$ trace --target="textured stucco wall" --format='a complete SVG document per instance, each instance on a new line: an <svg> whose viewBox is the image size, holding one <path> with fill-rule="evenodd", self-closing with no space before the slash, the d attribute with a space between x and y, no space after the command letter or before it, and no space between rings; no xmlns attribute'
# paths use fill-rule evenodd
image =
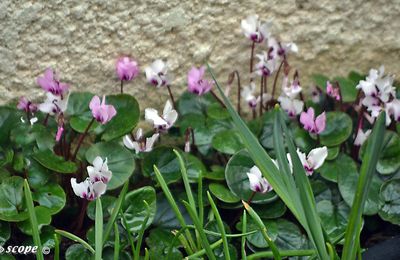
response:
<svg viewBox="0 0 400 260"><path fill-rule="evenodd" d="M216 0L194 0L190 1L174 0L133 1L125 0L116 1L98 0L87 1L71 0L36 1L0 0L0 104L22 95L37 97L43 94L35 82L36 77L47 67L55 67L61 74L63 80L69 82L74 90L86 90L101 93L118 92L118 83L114 71L114 60L121 54L130 54L138 60L142 68L156 58L168 59L176 76L173 88L180 92L186 87L186 73L193 64L199 65L206 59L217 68L218 76L225 81L228 72L237 69L243 73L248 71L249 43L240 32L240 20L253 13L258 13L262 18L273 21L275 33L283 40L293 40L299 45L300 54L291 57L291 64L299 69L303 85L309 84L311 73L324 73L328 75L343 75L353 68L365 73L370 68L385 64L388 71L399 75L400 65L400 0L377 1L287 0L250 0L242 1ZM146 85L143 76L126 87L127 92L134 93L142 106L155 105L167 97L167 90L155 91L153 87Z"/></svg>

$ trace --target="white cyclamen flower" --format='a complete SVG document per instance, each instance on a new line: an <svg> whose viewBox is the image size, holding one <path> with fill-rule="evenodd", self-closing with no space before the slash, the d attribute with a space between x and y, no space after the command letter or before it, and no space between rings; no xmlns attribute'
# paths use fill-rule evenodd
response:
<svg viewBox="0 0 400 260"><path fill-rule="evenodd" d="M106 184L108 183L112 176L112 172L109 170L108 166L108 162L107 157L103 162L103 159L99 156L98 156L94 159L93 164L93 166L87 166L87 170L90 180L94 183L100 181Z"/></svg>
<svg viewBox="0 0 400 260"><path fill-rule="evenodd" d="M135 137L135 141L132 140L129 135L125 135L123 138L123 142L126 147L131 150L135 150L136 154L140 152L150 152L152 149L155 142L159 136L158 132L154 134L149 138L143 139L143 135L142 130L143 129L139 128L136 133Z"/></svg>
<svg viewBox="0 0 400 260"><path fill-rule="evenodd" d="M52 93L48 92L46 93L47 99L42 103L38 105L38 109L44 113L46 113L52 115L62 113L67 109L68 101L69 97L69 93L65 94L67 95L59 96L53 95Z"/></svg>
<svg viewBox="0 0 400 260"><path fill-rule="evenodd" d="M291 99L288 97L284 97L282 96L278 98L278 100L280 103L280 105L285 112L290 116L288 117L294 117L299 114L303 111L304 102L300 100L296 99Z"/></svg>
<svg viewBox="0 0 400 260"><path fill-rule="evenodd" d="M307 156L298 149L297 148L297 153L302 164L306 172L307 176L311 176L315 170L322 166L328 154L328 151L326 146L317 148L311 150ZM288 152L287 157L288 161L290 165L290 168L293 169L293 166L290 154Z"/></svg>
<svg viewBox="0 0 400 260"><path fill-rule="evenodd" d="M371 133L371 129L368 130L364 132L362 129L359 129L357 133L357 135L354 141L354 145L359 146L361 146L366 140L370 134Z"/></svg>
<svg viewBox="0 0 400 260"><path fill-rule="evenodd" d="M287 76L285 76L282 83L282 90L285 95L291 99L295 99L299 94L302 90L298 80L296 79L291 82L289 86L289 81Z"/></svg>
<svg viewBox="0 0 400 260"><path fill-rule="evenodd" d="M259 61L255 66L256 69L255 72L257 75L262 76L268 77L269 76L273 73L276 67L276 60L270 58L267 52L263 52L262 54L257 54L256 56L259 60Z"/></svg>
<svg viewBox="0 0 400 260"><path fill-rule="evenodd" d="M168 65L161 60L157 59L149 66L145 68L145 72L148 82L158 87L162 86L166 86L170 84L172 80L172 76L168 73Z"/></svg>
<svg viewBox="0 0 400 260"><path fill-rule="evenodd" d="M298 51L298 46L294 43L293 42L287 43L282 43L277 41L274 37L270 37L269 39L268 37L268 42L269 54L270 58L275 59L276 59L280 56L281 57L283 57L290 53L297 53Z"/></svg>
<svg viewBox="0 0 400 260"><path fill-rule="evenodd" d="M269 37L270 34L269 29L270 25L266 23L261 23L258 16L258 15L253 14L255 15L250 15L245 19L241 21L241 27L243 32L246 37L254 42L259 43L261 43L264 39Z"/></svg>
<svg viewBox="0 0 400 260"><path fill-rule="evenodd" d="M255 109L260 101L261 101L261 96L257 96L257 98L254 93L256 90L256 86L254 82L252 82L251 81L250 86L244 86L241 92L241 95L242 97L249 106L251 109ZM273 98L272 97L269 93L264 93L263 96L263 101L264 105L269 101Z"/></svg>
<svg viewBox="0 0 400 260"><path fill-rule="evenodd" d="M257 166L253 166L247 174L250 184L250 189L255 192L264 193L271 191L273 189L272 187L264 177L263 178L261 172Z"/></svg>
<svg viewBox="0 0 400 260"><path fill-rule="evenodd" d="M392 101L385 104L386 120L386 125L390 125L391 121L391 117L393 117L396 122L400 122L400 100L399 100L395 98Z"/></svg>
<svg viewBox="0 0 400 260"><path fill-rule="evenodd" d="M171 102L168 100L165 105L162 116L158 116L158 111L152 108L146 108L145 111L145 120L153 124L154 128L159 130L161 131L165 131L172 127L175 122L176 122L178 115L177 111L173 109Z"/></svg>
<svg viewBox="0 0 400 260"><path fill-rule="evenodd" d="M84 181L80 183L77 183L76 178L71 178L70 182L73 190L76 195L82 198L89 200L93 200L99 197L103 194L105 193L106 189L107 186L101 181L93 182L88 178Z"/></svg>

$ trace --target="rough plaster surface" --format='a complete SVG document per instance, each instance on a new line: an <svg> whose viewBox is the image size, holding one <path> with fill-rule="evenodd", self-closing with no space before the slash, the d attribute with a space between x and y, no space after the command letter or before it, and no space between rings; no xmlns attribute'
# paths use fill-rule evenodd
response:
<svg viewBox="0 0 400 260"><path fill-rule="evenodd" d="M299 69L303 85L309 85L311 73L323 73L330 76L345 75L350 69L365 72L370 68L385 64L388 71L399 74L400 66L400 0L361 1L301 0L248 0L244 1L214 0L194 0L190 1L174 0L122 0L118 1L100 0L83 1L75 0L30 1L0 0L0 104L22 95L36 98L44 94L36 84L36 77L48 67L56 68L62 75L62 79L70 84L73 90L91 91L99 94L117 92L119 84L114 73L114 62L120 54L129 54L138 60L142 69L154 59L162 58L170 63L176 78L172 87L174 92L181 92L186 86L186 73L192 65L201 65L204 60L209 60L221 80L226 81L228 72L238 68L246 82L250 44L241 33L240 20L253 13L258 13L263 19L272 21L275 34L283 40L294 40L300 48L299 55L291 57L291 65ZM126 91L136 96L142 107L161 104L167 97L166 89L156 90L145 83L144 74L138 79L126 86Z"/></svg>

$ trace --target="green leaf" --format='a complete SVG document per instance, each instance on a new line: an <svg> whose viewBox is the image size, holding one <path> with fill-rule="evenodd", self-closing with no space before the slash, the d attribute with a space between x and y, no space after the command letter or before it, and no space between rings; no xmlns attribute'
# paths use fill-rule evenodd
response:
<svg viewBox="0 0 400 260"><path fill-rule="evenodd" d="M103 213L101 201L101 197L96 198L96 204L95 223L95 260L102 260L103 242Z"/></svg>
<svg viewBox="0 0 400 260"><path fill-rule="evenodd" d="M244 148L239 136L237 132L233 130L227 130L220 132L213 136L212 143L213 148L222 153L230 154L234 154L240 150Z"/></svg>
<svg viewBox="0 0 400 260"><path fill-rule="evenodd" d="M195 156L190 153L182 153L183 158L184 156L185 165L187 173L189 180L192 184L197 182L200 175L204 175L207 173L207 169L203 163L199 158Z"/></svg>
<svg viewBox="0 0 400 260"><path fill-rule="evenodd" d="M49 225L51 221L51 215L49 209L45 207L40 206L36 206L34 209L37 220L37 230L38 228L39 232L44 225ZM17 223L18 228L24 233L28 235L32 235L32 227L29 219L24 221Z"/></svg>
<svg viewBox="0 0 400 260"><path fill-rule="evenodd" d="M400 225L400 179L393 179L384 183L381 188L380 193L381 198L384 202L383 206L379 210L379 215L381 218L394 224Z"/></svg>
<svg viewBox="0 0 400 260"><path fill-rule="evenodd" d="M362 218L362 209L363 209L369 193L370 184L373 182L373 178L381 149L382 147L382 140L384 136L385 124L385 112L382 112L376 121L374 127L370 136L369 143L363 158L357 185L356 192L352 206L348 225L346 231L345 238L345 242L342 255L342 259L346 260L355 259L358 245L361 242L359 237L361 232Z"/></svg>
<svg viewBox="0 0 400 260"><path fill-rule="evenodd" d="M343 201L336 204L329 200L322 200L317 203L317 210L319 215L321 219L322 224L330 239L333 240L337 237L344 233L347 225L350 212L349 206Z"/></svg>
<svg viewBox="0 0 400 260"><path fill-rule="evenodd" d="M139 231L146 216L150 213L148 221L147 220L146 227L150 226L154 218L156 211L156 196L154 188L150 186L146 186L139 189L127 193L124 201L122 205L122 211L126 218L129 227L131 232L135 233ZM148 210L144 201L148 202L150 212Z"/></svg>
<svg viewBox="0 0 400 260"><path fill-rule="evenodd" d="M352 158L345 154L341 153L335 160L331 161L327 161L317 170L323 178L329 181L336 182L338 182L338 175L353 175L357 174L357 165Z"/></svg>
<svg viewBox="0 0 400 260"><path fill-rule="evenodd" d="M339 84L343 102L349 102L347 103L353 102L356 100L358 91L356 88L358 82L356 83L353 81L349 79L342 77L337 77L333 79L333 82L337 81Z"/></svg>
<svg viewBox="0 0 400 260"><path fill-rule="evenodd" d="M347 170L338 172L338 184L340 193L346 203L351 207L356 193L357 184L359 180L359 174L351 168L347 168ZM379 196L379 193L382 182L376 174L372 174L372 178L369 189L367 193L364 207L363 214L368 215L373 215L377 213L382 203Z"/></svg>
<svg viewBox="0 0 400 260"><path fill-rule="evenodd" d="M167 259L168 254L168 250L172 247L171 253L168 259L175 260L179 260L183 259L182 253L178 249L180 244L178 240L174 240L175 236L169 231L164 229L158 228L150 230L149 235L146 240L146 244L148 245L150 252L150 259Z"/></svg>
<svg viewBox="0 0 400 260"><path fill-rule="evenodd" d="M400 138L398 134L394 132L390 131L386 131L385 136L383 142L382 154L381 154L377 164L377 171L382 174L392 174L400 168Z"/></svg>
<svg viewBox="0 0 400 260"><path fill-rule="evenodd" d="M12 109L7 107L0 107L0 145L2 146L7 143L9 142L10 131L16 127L14 126L21 122L19 120L20 114L18 113L16 109Z"/></svg>
<svg viewBox="0 0 400 260"><path fill-rule="evenodd" d="M224 107L223 109L219 103L215 103L208 106L207 111L207 115L211 118L218 120L220 120L230 118L230 116L228 112Z"/></svg>
<svg viewBox="0 0 400 260"><path fill-rule="evenodd" d="M142 168L144 176L150 176L154 178L155 175L153 167L155 165L157 166L167 184L172 183L178 181L181 177L180 169L178 160L175 155L172 148L168 147L159 146L154 149L150 152L146 154L142 162Z"/></svg>
<svg viewBox="0 0 400 260"><path fill-rule="evenodd" d="M112 171L112 177L110 181L107 186L107 189L112 190L117 188L123 185L130 177L132 175L135 168L135 161L133 156L131 152L116 142L101 142L93 145L87 150L85 156L88 163L92 164L95 158L99 155L104 161L107 157L109 170Z"/></svg>
<svg viewBox="0 0 400 260"><path fill-rule="evenodd" d="M92 256L88 250L80 244L72 244L67 250L65 254L65 259L68 260L78 260L76 259L83 260L92 260Z"/></svg>
<svg viewBox="0 0 400 260"><path fill-rule="evenodd" d="M233 194L225 185L218 183L212 183L209 185L209 189L212 194L220 200L226 203L236 203L240 201L240 198Z"/></svg>
<svg viewBox="0 0 400 260"><path fill-rule="evenodd" d="M60 185L54 183L50 183L45 186L40 187L36 190L33 193L33 199L41 205L47 208L51 215L53 215L61 211L65 205L66 201L66 196L64 191Z"/></svg>
<svg viewBox="0 0 400 260"><path fill-rule="evenodd" d="M181 116L192 113L195 114L205 114L209 106L213 103L215 103L214 99L210 93L206 93L206 94L201 96L195 95L187 91L185 91L180 97L177 103L178 111Z"/></svg>
<svg viewBox="0 0 400 260"><path fill-rule="evenodd" d="M66 112L67 115L72 116L80 116L84 114L85 113L90 112L89 104L94 95L92 93L86 92L72 92L69 97L68 102L68 106Z"/></svg>
<svg viewBox="0 0 400 260"><path fill-rule="evenodd" d="M287 209L284 203L279 199L277 200L272 202L267 205L253 205L253 208L261 218L265 220L269 219L273 219L281 217L284 215Z"/></svg>
<svg viewBox="0 0 400 260"><path fill-rule="evenodd" d="M28 168L28 180L30 184L30 186L34 189L39 189L40 187L44 186L48 183L52 176L51 177L51 172L36 161L34 160L30 160L30 164Z"/></svg>
<svg viewBox="0 0 400 260"><path fill-rule="evenodd" d="M126 94L120 94L116 95L106 96L106 102L114 106L117 112L116 116L109 122L105 126L105 130L102 136L102 140L109 141L115 139L131 132L135 127L139 121L140 113L139 107L138 103L134 97Z"/></svg>
<svg viewBox="0 0 400 260"><path fill-rule="evenodd" d="M24 204L23 195L24 197L23 190L23 184L24 182L22 178L18 176L14 176L4 179L0 185L0 220L12 222L16 222L26 220L29 216Z"/></svg>
<svg viewBox="0 0 400 260"><path fill-rule="evenodd" d="M3 246L7 241L10 237L11 233L10 224L8 222L0 221L0 246Z"/></svg>
<svg viewBox="0 0 400 260"><path fill-rule="evenodd" d="M55 234L56 233L73 241L76 242L80 243L79 245L81 246L89 252L93 254L95 253L95 250L85 241L79 237L73 234L63 230L55 230ZM68 253L68 250L67 251ZM67 256L67 253L66 254Z"/></svg>
<svg viewBox="0 0 400 260"><path fill-rule="evenodd" d="M103 215L104 219L108 219L111 215L111 211L113 210L116 200L116 198L112 196L107 195L103 195L102 197L102 201ZM86 213L89 218L93 220L95 220L95 201L90 201L87 208Z"/></svg>
<svg viewBox="0 0 400 260"><path fill-rule="evenodd" d="M173 209L170 205L166 197L165 197L163 193L158 193L157 196L157 209L156 214L153 221L153 225L154 225L158 227L169 229L177 229L181 228L179 221L177 218ZM186 210L177 198L176 203L179 211L182 215L182 219L187 223L191 223L190 219Z"/></svg>
<svg viewBox="0 0 400 260"><path fill-rule="evenodd" d="M65 173L74 173L77 171L77 167L75 163L69 161L65 161L64 158L56 155L51 151L47 149L48 150L41 151L33 155L33 158L43 166L48 169L56 172Z"/></svg>
<svg viewBox="0 0 400 260"><path fill-rule="evenodd" d="M352 132L352 121L349 115L345 113L341 112L326 112L326 127L324 131L320 135L320 140L322 145L325 145L330 147L339 145L345 141L349 138Z"/></svg>
<svg viewBox="0 0 400 260"><path fill-rule="evenodd" d="M321 74L314 74L313 73L312 78L314 81L314 83L322 89L325 90L326 86L326 82L329 81L329 78Z"/></svg>
<svg viewBox="0 0 400 260"><path fill-rule="evenodd" d="M250 185L248 177L246 173L250 171L250 170L255 164L248 153L245 151L240 151L232 156L227 165L225 171L225 178L228 186L231 192L242 200L246 201L252 196L253 192L250 188ZM258 193L252 198L252 203L259 204L271 202L277 199L276 194L272 191L264 194Z"/></svg>

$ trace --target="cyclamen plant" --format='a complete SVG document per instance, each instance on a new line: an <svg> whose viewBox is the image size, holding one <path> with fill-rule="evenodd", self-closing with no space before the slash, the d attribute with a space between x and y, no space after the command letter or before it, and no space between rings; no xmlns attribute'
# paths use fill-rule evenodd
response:
<svg viewBox="0 0 400 260"><path fill-rule="evenodd" d="M112 254L115 259L258 259L290 257L307 257L313 259L355 259L377 239L397 233L400 222L399 199L392 194L400 188L398 177L400 166L399 134L400 104L393 76L385 76L383 67L371 70L366 76L353 72L347 77L329 78L315 74L313 86L301 85L299 72L290 66L290 57L301 50L295 43L283 41L272 33L272 24L261 21L258 15L252 15L241 21L242 32L250 50L249 67L238 69L229 74L227 86L223 91L211 68L200 64L189 64L191 68L186 74L187 90L177 99L177 90L167 61L156 59L141 72L137 61L126 55L115 60L115 84L121 84L120 93L113 95L96 95L85 92L73 92L73 83L64 83L54 69L49 68L35 80L44 92L44 101L38 102L21 97L16 105L0 107L0 247L22 243L29 244L30 236L38 247L37 259L43 259L42 244L49 247L54 258L106 259ZM138 77L142 77L159 92L169 91L162 112L155 108L139 109L139 104L129 91ZM374 230L372 222L380 223L380 230ZM232 94L235 83L238 91Z"/></svg>

